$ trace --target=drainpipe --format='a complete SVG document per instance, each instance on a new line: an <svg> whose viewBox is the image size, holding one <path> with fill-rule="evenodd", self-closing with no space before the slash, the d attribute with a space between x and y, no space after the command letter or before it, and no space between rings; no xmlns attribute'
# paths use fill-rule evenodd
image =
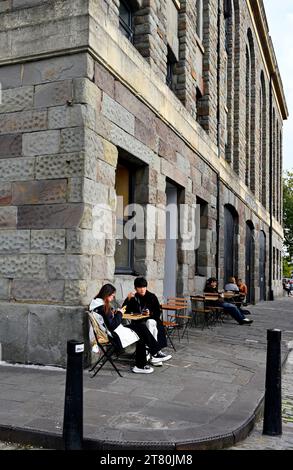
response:
<svg viewBox="0 0 293 470"><path fill-rule="evenodd" d="M220 75L221 61L221 17L222 13L221 6L221 0L218 0L218 6L217 29L217 140L218 156L220 159L220 145L221 127L220 118L221 120L220 105L220 81L221 73ZM221 174L217 173L217 211L216 234L217 239L216 244L216 276L219 280L220 272L220 175Z"/></svg>
<svg viewBox="0 0 293 470"><path fill-rule="evenodd" d="M220 263L220 176L221 175L217 174L217 211L216 232L216 276L218 280L220 275L219 269Z"/></svg>
<svg viewBox="0 0 293 470"><path fill-rule="evenodd" d="M269 129L270 134L269 143L269 211L270 215L269 236L269 300L272 301L274 300L273 282L272 276L273 278L273 202L272 198L273 190L272 192L273 186L273 124L272 120L273 116L272 88L274 73L271 73L270 78L269 109L269 118L270 122Z"/></svg>
<svg viewBox="0 0 293 470"><path fill-rule="evenodd" d="M220 144L221 128L220 117L221 119L220 106L220 83L221 69L220 71L221 65L221 17L222 13L221 6L221 0L218 0L218 6L217 29L217 141L218 153L218 157L220 157Z"/></svg>

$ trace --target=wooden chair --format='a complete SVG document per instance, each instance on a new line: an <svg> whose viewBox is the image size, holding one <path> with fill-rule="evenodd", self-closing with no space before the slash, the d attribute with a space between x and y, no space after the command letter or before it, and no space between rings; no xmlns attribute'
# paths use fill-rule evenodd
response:
<svg viewBox="0 0 293 470"><path fill-rule="evenodd" d="M192 307L192 311L195 325L201 324L203 330L205 327L209 328L213 323L213 313L212 308L208 307L207 307L204 295L191 295L190 298Z"/></svg>
<svg viewBox="0 0 293 470"><path fill-rule="evenodd" d="M168 321L175 326L176 325L178 336L180 342L180 329L182 332L181 339L183 339L185 334L189 342L188 330L186 329L190 326L192 318L191 316L186 314L188 307L188 302L186 298L178 297L167 297L167 304L162 304L162 310L173 311L175 312L172 314L168 313Z"/></svg>
<svg viewBox="0 0 293 470"><path fill-rule="evenodd" d="M96 343L101 352L101 354L99 358L91 368L89 372L94 371L92 378L96 376L97 374L108 361L120 377L122 376L119 370L114 363L112 358L115 352L117 358L120 352L116 346L111 340L106 331L103 331L97 320L91 312L88 312L90 324L92 328Z"/></svg>

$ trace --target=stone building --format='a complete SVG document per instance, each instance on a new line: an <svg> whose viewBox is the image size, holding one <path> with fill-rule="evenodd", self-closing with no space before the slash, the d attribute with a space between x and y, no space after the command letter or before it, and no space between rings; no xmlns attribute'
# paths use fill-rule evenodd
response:
<svg viewBox="0 0 293 470"><path fill-rule="evenodd" d="M85 307L105 281L116 283L118 300L132 288L135 274L144 274L148 279L150 288L161 298L172 293L187 295L201 291L207 276L217 275L222 282L232 273L247 280L250 301L271 300L281 292L282 207L282 123L288 114L280 76L269 32L262 0L1 0L0 5L0 336L3 360L10 361L64 365L67 339L87 337ZM179 220L189 224L193 213L200 230L199 243L187 247L183 238L164 237L164 230L177 232ZM141 235L131 241L123 233L133 214L123 210L130 203L138 204L144 217L134 226ZM191 211L166 214L163 209L171 204ZM121 214L116 216L118 195L124 196ZM157 207L157 220L148 216ZM118 228L123 234L115 239Z"/></svg>

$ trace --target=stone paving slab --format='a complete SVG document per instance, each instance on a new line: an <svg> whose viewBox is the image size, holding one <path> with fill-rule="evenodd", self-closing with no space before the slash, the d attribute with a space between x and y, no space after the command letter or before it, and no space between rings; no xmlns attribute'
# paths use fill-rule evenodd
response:
<svg viewBox="0 0 293 470"><path fill-rule="evenodd" d="M136 375L131 372L129 362L121 362L122 379L107 365L94 379L90 378L88 370L84 372L84 435L87 445L98 449L125 448L164 449L176 449L220 448L234 443L248 434L260 409L264 393L267 328L278 328L282 329L282 357L284 361L293 338L293 298L285 298L272 302L262 303L250 308L254 322L251 326L240 326L228 318L224 324L202 330L198 327L189 331L189 343L185 337L179 344L176 340L177 352L172 352L173 359L161 367L157 367L152 375ZM65 386L65 369L32 368L1 364L0 369L0 439L5 439L9 429L10 435L16 427L18 436L30 431L31 444L36 444L36 436L48 436L45 446L50 446L50 435L61 442Z"/></svg>

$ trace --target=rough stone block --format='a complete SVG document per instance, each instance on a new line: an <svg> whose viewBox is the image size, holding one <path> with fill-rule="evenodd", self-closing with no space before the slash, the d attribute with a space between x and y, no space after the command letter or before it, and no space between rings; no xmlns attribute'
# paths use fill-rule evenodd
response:
<svg viewBox="0 0 293 470"><path fill-rule="evenodd" d="M108 202L108 194L109 190L107 185L106 184L100 183L98 183L92 180L85 178L83 184L83 196L84 202L94 205L98 203L101 204L107 204Z"/></svg>
<svg viewBox="0 0 293 470"><path fill-rule="evenodd" d="M72 152L78 152L85 149L85 130L84 128L80 128L74 127L74 128L61 129L61 142L60 151L61 153Z"/></svg>
<svg viewBox="0 0 293 470"><path fill-rule="evenodd" d="M48 278L53 280L58 279L71 279L76 280L89 279L91 275L91 256L81 255L49 255L47 265Z"/></svg>
<svg viewBox="0 0 293 470"><path fill-rule="evenodd" d="M28 6L32 6L39 5L45 2L43 1L45 0L13 0L13 7L16 8L23 8Z"/></svg>
<svg viewBox="0 0 293 470"><path fill-rule="evenodd" d="M99 256L94 256L93 258L92 275L92 279L98 279L96 280L103 279L113 279L115 270L115 262L113 257Z"/></svg>
<svg viewBox="0 0 293 470"><path fill-rule="evenodd" d="M29 362L33 363L66 366L66 353L67 341L73 338L86 338L85 345L87 350L88 326L88 320L86 316L84 307L69 307L33 305L29 305L29 326L27 342L28 346L28 350L27 355Z"/></svg>
<svg viewBox="0 0 293 470"><path fill-rule="evenodd" d="M39 255L33 255L23 254L22 256L16 255L5 255L0 257L0 276L7 278L22 278L41 279L45 279L46 267L46 257Z"/></svg>
<svg viewBox="0 0 293 470"><path fill-rule="evenodd" d="M13 0L2 0L0 6L0 12L5 12L10 10L12 5L11 1Z"/></svg>
<svg viewBox="0 0 293 470"><path fill-rule="evenodd" d="M84 300L86 296L87 292L87 281L76 281L68 280L70 281L65 281L65 289L64 300L67 305L79 305L84 304Z"/></svg>
<svg viewBox="0 0 293 470"><path fill-rule="evenodd" d="M122 129L113 124L112 125L109 140L115 145L125 150L131 154L138 158L143 162L147 164L151 163L154 157L154 152L142 143L132 136L130 135Z"/></svg>
<svg viewBox="0 0 293 470"><path fill-rule="evenodd" d="M73 106L61 106L53 107L48 110L48 117L49 129L58 129L72 127L80 127L87 126L93 128L95 127L95 114L93 110L90 106L77 104Z"/></svg>
<svg viewBox="0 0 293 470"><path fill-rule="evenodd" d="M1 113L8 113L17 111L21 111L27 109L31 109L33 106L33 99L34 91L33 87L24 87L20 88L16 88L4 90L2 93L2 102L0 106Z"/></svg>
<svg viewBox="0 0 293 470"><path fill-rule="evenodd" d="M12 203L15 205L38 204L53 204L66 202L67 180L65 179L58 180L44 180L38 181L22 182L12 183Z"/></svg>
<svg viewBox="0 0 293 470"><path fill-rule="evenodd" d="M159 139L156 132L155 126L154 124L151 128L150 126L146 126L143 122L138 119L135 119L135 137L148 147L149 147L156 152L158 151Z"/></svg>
<svg viewBox="0 0 293 470"><path fill-rule="evenodd" d="M0 207L0 229L3 229L16 228L17 222L17 208L15 207Z"/></svg>
<svg viewBox="0 0 293 470"><path fill-rule="evenodd" d="M26 111L15 113L0 114L0 134L15 133L41 130L46 129L47 125L47 110L36 110L32 111Z"/></svg>
<svg viewBox="0 0 293 470"><path fill-rule="evenodd" d="M67 199L68 197L68 202L83 202L83 178L68 178L68 194Z"/></svg>
<svg viewBox="0 0 293 470"><path fill-rule="evenodd" d="M27 253L29 252L30 238L30 231L28 230L21 231L11 230L4 230L0 232L0 253L12 253L16 252Z"/></svg>
<svg viewBox="0 0 293 470"><path fill-rule="evenodd" d="M22 206L18 208L18 218L17 227L20 229L42 229L46 228L50 229L69 228L75 228L79 226L83 217L84 208L84 204L57 204L53 205L33 206Z"/></svg>
<svg viewBox="0 0 293 470"><path fill-rule="evenodd" d="M114 98L114 82L115 84L114 78L103 66L97 63L95 65L95 84L102 90L106 93L113 98Z"/></svg>
<svg viewBox="0 0 293 470"><path fill-rule="evenodd" d="M23 72L23 84L26 85L42 83L68 79L78 77L83 77L86 72L87 74L88 65L87 54L75 54L61 57L57 57L50 59L46 59L35 62L25 64Z"/></svg>
<svg viewBox="0 0 293 470"><path fill-rule="evenodd" d="M0 181L11 181L30 180L34 178L34 170L35 162L34 158L14 158L12 159L0 159Z"/></svg>
<svg viewBox="0 0 293 470"><path fill-rule="evenodd" d="M22 152L22 136L23 135L19 134L12 135L4 135L0 136L0 159L3 158L7 158L21 156Z"/></svg>
<svg viewBox="0 0 293 470"><path fill-rule="evenodd" d="M107 163L105 162L99 161L97 162L96 171L96 175L97 181L103 184L110 186L115 186L115 181L116 175L115 168Z"/></svg>
<svg viewBox="0 0 293 470"><path fill-rule="evenodd" d="M12 196L12 191L11 184L9 183L0 183L0 206L3 205L7 205L11 204Z"/></svg>
<svg viewBox="0 0 293 470"><path fill-rule="evenodd" d="M101 99L101 91L93 82L86 78L80 78L73 81L74 93L74 102L82 104L89 104L98 112L100 111Z"/></svg>
<svg viewBox="0 0 293 470"><path fill-rule="evenodd" d="M10 55L11 51L11 31L3 31L5 32L0 32L0 57L2 58L4 57L5 58Z"/></svg>
<svg viewBox="0 0 293 470"><path fill-rule="evenodd" d="M31 247L30 245L31 252L47 254L46 253L59 253L65 251L65 237L66 233L65 230L59 229L61 230L31 230Z"/></svg>
<svg viewBox="0 0 293 470"><path fill-rule="evenodd" d="M128 89L118 81L115 81L115 98L117 101L119 103L142 122L144 122L145 126L149 128L154 126L153 125L155 117L154 113L143 103Z"/></svg>
<svg viewBox="0 0 293 470"><path fill-rule="evenodd" d="M130 113L123 107L106 94L104 92L101 109L101 113L106 117L112 122L123 129L130 134L134 136L134 130L135 120L134 116Z"/></svg>
<svg viewBox="0 0 293 470"><path fill-rule="evenodd" d="M62 105L66 104L68 101L72 101L73 96L72 81L70 80L66 80L50 83L42 84L36 86L35 91L34 104L36 108L45 107L50 107Z"/></svg>
<svg viewBox="0 0 293 470"><path fill-rule="evenodd" d="M47 282L48 281L24 280L15 280L12 282L11 293L11 297L17 301L24 300L29 301L41 301L52 302L63 301L64 295L64 282L59 280Z"/></svg>
<svg viewBox="0 0 293 470"><path fill-rule="evenodd" d="M44 179L61 178L83 176L84 172L84 156L82 152L78 153L71 153L58 155L37 157L36 162L36 171L35 171L37 179Z"/></svg>
<svg viewBox="0 0 293 470"><path fill-rule="evenodd" d="M59 152L60 146L60 131L56 130L55 131L51 130L52 131L44 131L32 133L28 133L23 135L23 156L33 156L42 155L55 154Z"/></svg>
<svg viewBox="0 0 293 470"><path fill-rule="evenodd" d="M90 230L67 230L66 243L66 248L68 253L81 254L104 255L105 251L105 239L96 239L94 233Z"/></svg>
<svg viewBox="0 0 293 470"><path fill-rule="evenodd" d="M21 75L22 65L18 64L20 65L13 65L1 66L0 69L0 82L3 90L10 88L20 87L22 84L22 80ZM6 33L2 33L3 35Z"/></svg>
<svg viewBox="0 0 293 470"><path fill-rule="evenodd" d="M8 300L10 295L10 281L7 279L0 279L0 300Z"/></svg>
<svg viewBox="0 0 293 470"><path fill-rule="evenodd" d="M18 305L9 304L8 302L0 302L0 341L2 348L2 360L7 361L11 360L14 362L18 362L23 363L27 361L28 324L27 313L27 306L18 304Z"/></svg>
<svg viewBox="0 0 293 470"><path fill-rule="evenodd" d="M118 151L117 147L116 147L109 142L103 139L102 144L103 142L104 154L104 160L112 166L116 168L117 164L118 156Z"/></svg>

